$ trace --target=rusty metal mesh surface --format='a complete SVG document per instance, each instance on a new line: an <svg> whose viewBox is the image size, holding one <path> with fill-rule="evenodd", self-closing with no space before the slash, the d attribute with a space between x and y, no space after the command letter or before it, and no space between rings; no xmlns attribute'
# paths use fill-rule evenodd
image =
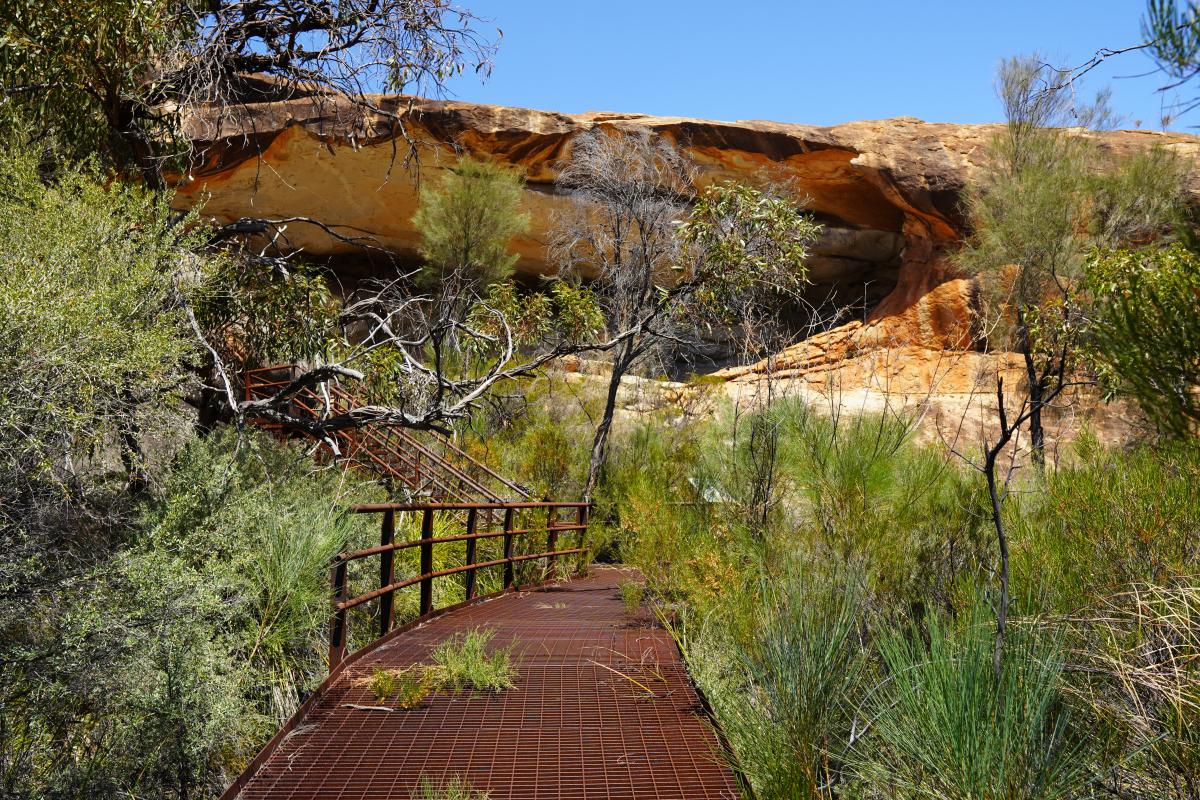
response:
<svg viewBox="0 0 1200 800"><path fill-rule="evenodd" d="M461 776L495 800L569 798L737 798L734 778L719 754L717 739L703 714L673 641L644 614L632 618L625 611L617 590L623 574L616 568L595 568L590 576L538 590L509 595L451 612L399 637L353 665L253 776L239 796L245 800L409 798L423 776L436 784ZM431 648L447 637L474 628L495 629L490 648L515 644L513 656L519 670L517 688L497 694L435 694L415 709L389 713L347 707L379 705L366 685L373 670L429 663ZM604 667L618 671L654 690L651 699L636 684Z"/></svg>

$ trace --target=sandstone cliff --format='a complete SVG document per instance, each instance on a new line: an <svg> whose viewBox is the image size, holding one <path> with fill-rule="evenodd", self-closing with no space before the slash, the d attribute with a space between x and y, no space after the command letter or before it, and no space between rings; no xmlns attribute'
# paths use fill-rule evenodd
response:
<svg viewBox="0 0 1200 800"><path fill-rule="evenodd" d="M909 355L968 349L972 301L970 283L955 277L945 258L964 231L959 202L964 185L983 164L986 146L998 126L935 124L904 118L820 127L759 121L723 122L633 114L591 113L577 116L504 107L383 97L374 99L383 109L412 105L404 126L419 146L420 172L406 169L398 160L406 150L386 118L353 113L345 100L304 98L241 106L221 119L198 109L189 120L189 133L207 152L204 163L179 181L177 203L182 207L202 206L204 214L226 222L243 217L310 217L334 226L345 236L369 236L382 247L401 254L412 252L418 238L410 222L417 202L416 174L425 179L453 161L456 151L486 155L523 167L527 176L526 206L534 223L530 233L513 243L520 272L533 275L549 272L543 241L555 211L565 200L554 191L555 166L568 154L574 136L597 125L624 130L650 129L677 141L701 167L701 183L765 172L791 181L811 199L811 208L827 226L811 264L814 289L860 305L859 319L788 349L778 365L794 377L810 376L870 350L910 348ZM1195 161L1200 152L1200 137L1142 131L1096 134L1101 146L1117 153L1159 144ZM287 231L289 244L316 256L350 256L357 248L313 226L295 222ZM725 372L730 379L754 380L756 366ZM1200 198L1200 174L1190 188Z"/></svg>

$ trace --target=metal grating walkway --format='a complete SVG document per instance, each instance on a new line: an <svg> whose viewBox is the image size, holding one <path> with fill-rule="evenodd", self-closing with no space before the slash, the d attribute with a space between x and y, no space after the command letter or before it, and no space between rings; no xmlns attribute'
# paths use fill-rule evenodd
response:
<svg viewBox="0 0 1200 800"><path fill-rule="evenodd" d="M719 754L718 743L688 679L674 641L643 612L634 618L626 614L617 589L624 576L620 568L596 567L590 576L453 610L395 638L348 667L317 704L253 774L239 796L243 798L357 800L410 797L423 775L436 784L461 775L492 800L570 798L737 798L735 779ZM390 713L347 708L347 704L378 705L365 684L373 669L428 663L431 648L450 635L474 628L493 628L492 648L515 642L514 659L519 668L517 688L495 695L434 695L417 709ZM654 698L604 666L628 676L654 690Z"/></svg>

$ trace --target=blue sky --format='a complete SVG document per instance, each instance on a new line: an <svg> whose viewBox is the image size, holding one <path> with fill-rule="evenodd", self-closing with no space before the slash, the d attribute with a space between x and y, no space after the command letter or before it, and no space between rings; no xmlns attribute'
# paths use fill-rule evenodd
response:
<svg viewBox="0 0 1200 800"><path fill-rule="evenodd" d="M764 119L824 125L853 120L911 116L931 121L966 122L997 121L1002 115L991 86L997 61L1005 56L1039 51L1058 63L1080 63L1102 47L1123 47L1140 42L1139 19L1145 0L875 1L681 0L459 0L460 4L491 20L504 31L492 78L482 85L475 76L464 76L450 84L454 99L577 113L600 110L724 119ZM1088 76L1088 93L1107 83L1114 90L1113 105L1128 127L1162 128L1163 95L1154 91L1165 82L1159 74L1128 78L1154 69L1146 55L1136 52L1112 60ZM1199 111L1168 126L1179 131L1200 124Z"/></svg>

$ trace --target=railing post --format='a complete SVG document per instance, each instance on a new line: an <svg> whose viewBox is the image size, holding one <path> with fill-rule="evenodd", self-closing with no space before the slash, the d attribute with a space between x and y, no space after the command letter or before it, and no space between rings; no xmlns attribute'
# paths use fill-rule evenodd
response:
<svg viewBox="0 0 1200 800"><path fill-rule="evenodd" d="M504 589L512 588L515 581L513 564L511 560L513 553L513 529L514 509L506 507L504 517L503 556L505 560L504 571Z"/></svg>
<svg viewBox="0 0 1200 800"><path fill-rule="evenodd" d="M420 567L422 578L420 585L420 615L425 615L433 611L432 587L433 578L428 575L433 571L433 543L429 540L433 539L433 509L427 508L423 511L420 553Z"/></svg>
<svg viewBox="0 0 1200 800"><path fill-rule="evenodd" d="M581 526L578 532L578 548L585 548L587 545L587 538L589 519L589 505L582 505L578 508L577 517L577 524Z"/></svg>
<svg viewBox="0 0 1200 800"><path fill-rule="evenodd" d="M379 636L384 636L391 630L394 618L394 591L387 591L380 599ZM381 552L380 573L380 589L389 586L395 582L394 561L395 551L390 548ZM388 547L394 544L395 530L395 511L390 509L383 512L380 541L381 546Z"/></svg>
<svg viewBox="0 0 1200 800"><path fill-rule="evenodd" d="M474 599L476 591L476 570L472 568L465 571L465 599L469 601ZM465 566L472 567L476 562L476 538L466 539ZM468 510L466 525L466 535L473 538L476 534L477 520L477 509L473 507Z"/></svg>
<svg viewBox="0 0 1200 800"><path fill-rule="evenodd" d="M334 612L331 618L330 628L329 668L331 672L344 658L346 647L346 632L347 613L344 608L339 608L338 604L346 601L348 597L347 572L347 562L340 559L333 568L331 577L333 589Z"/></svg>
<svg viewBox="0 0 1200 800"><path fill-rule="evenodd" d="M556 550L557 544L558 533L556 529L557 521L557 514L558 510L557 506L550 506L547 511L547 519L546 526L547 530L546 545L546 553L552 553ZM543 574L543 579L552 573L555 557L549 554L546 559L546 573Z"/></svg>

